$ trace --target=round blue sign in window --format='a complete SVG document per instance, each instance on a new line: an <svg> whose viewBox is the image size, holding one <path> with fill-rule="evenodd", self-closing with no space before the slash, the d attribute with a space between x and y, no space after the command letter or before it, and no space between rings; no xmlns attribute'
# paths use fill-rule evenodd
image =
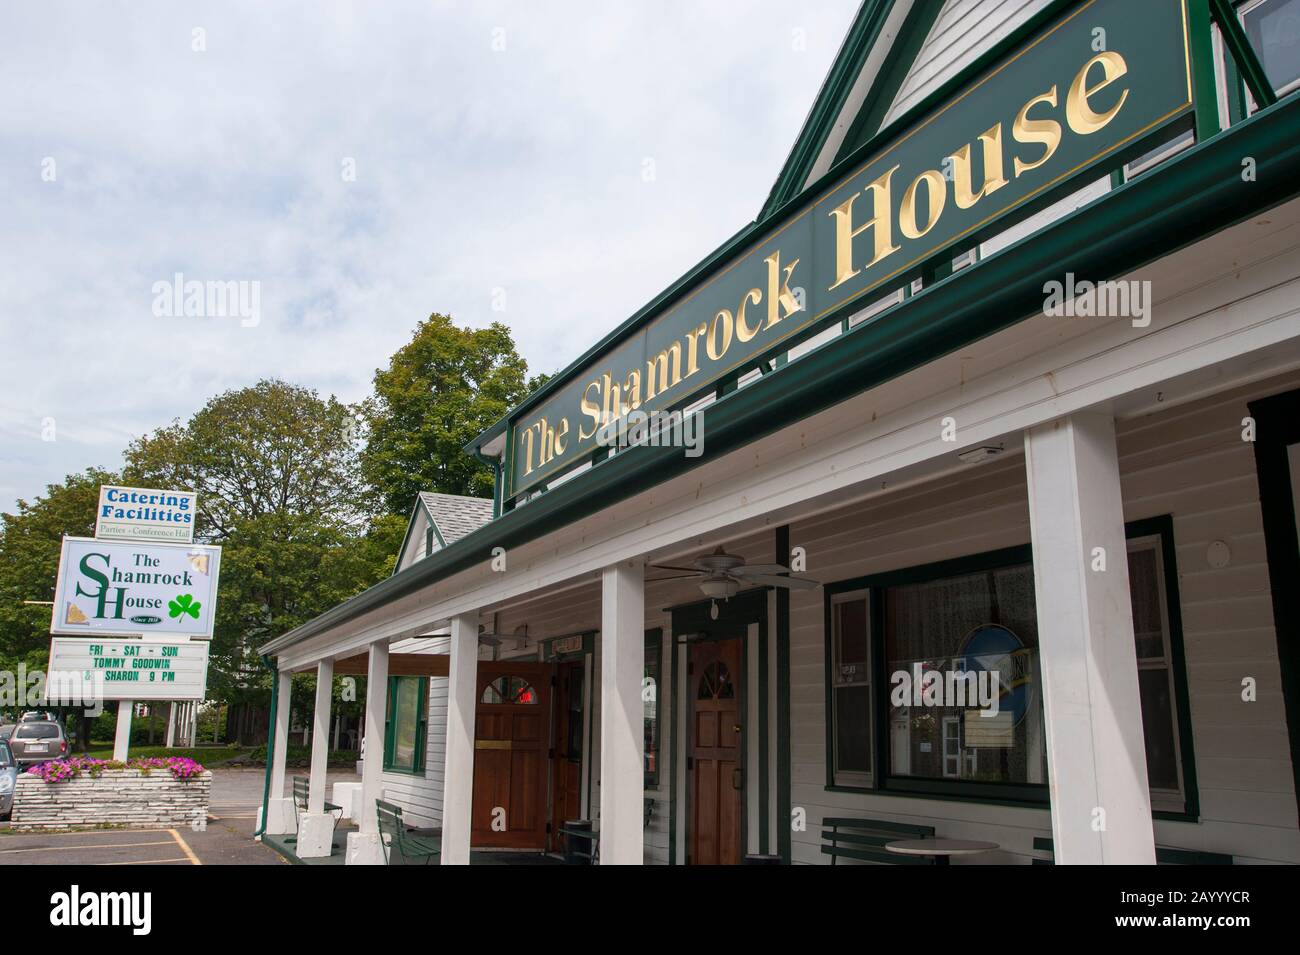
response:
<svg viewBox="0 0 1300 955"><path fill-rule="evenodd" d="M965 658L965 669L976 672L989 671L999 673L999 712L1010 712L1013 725L1018 725L1034 703L1036 679L1035 650L1025 647L1019 638L1008 628L995 624L986 624L975 628L963 640L960 655Z"/></svg>

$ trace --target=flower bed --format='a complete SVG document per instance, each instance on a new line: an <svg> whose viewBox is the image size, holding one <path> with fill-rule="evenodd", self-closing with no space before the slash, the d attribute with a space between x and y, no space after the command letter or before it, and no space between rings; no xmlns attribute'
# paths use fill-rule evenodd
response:
<svg viewBox="0 0 1300 955"><path fill-rule="evenodd" d="M156 769L168 769L175 780L186 780L196 778L205 772L204 767L192 759L185 757L153 757L129 759L125 761L105 760L86 757L73 757L65 759L51 760L27 769L27 774L37 776L47 783L53 783L79 777L87 772L92 778L99 778L105 770L137 769L147 777Z"/></svg>
<svg viewBox="0 0 1300 955"><path fill-rule="evenodd" d="M146 758L119 762L76 757L42 764L18 775L11 824L13 830L40 830L106 826L136 828L205 827L213 774L189 758Z"/></svg>

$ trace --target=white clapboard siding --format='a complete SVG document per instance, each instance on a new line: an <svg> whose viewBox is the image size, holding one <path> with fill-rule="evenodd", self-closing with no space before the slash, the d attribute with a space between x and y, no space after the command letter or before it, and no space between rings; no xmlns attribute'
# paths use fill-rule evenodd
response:
<svg viewBox="0 0 1300 955"><path fill-rule="evenodd" d="M404 817L410 824L423 827L441 827L448 693L448 680L444 677L429 677L429 708L427 720L425 773L421 776L406 773L386 772L381 776L385 800L402 806ZM434 637L413 639L391 644L390 653L448 653L448 637Z"/></svg>
<svg viewBox="0 0 1300 955"><path fill-rule="evenodd" d="M1048 4L1048 0L947 0L902 84L885 118L885 126L905 113Z"/></svg>
<svg viewBox="0 0 1300 955"><path fill-rule="evenodd" d="M1300 378L1265 382L1118 424L1118 441L1126 521L1172 513L1201 818L1199 823L1155 821L1158 843L1233 854L1239 862L1300 862L1300 842L1252 445L1240 438L1249 400L1297 388ZM808 548L809 574L826 583L1027 543L1029 535L1023 456L1008 452L1007 459L975 467L957 479L923 485L883 499L792 524L792 543ZM944 836L993 840L1005 848L979 861L1028 862L1034 836L1051 835L1047 810L895 796L827 791L823 594L795 591L791 599L792 805L807 810L808 829L793 834L793 861L817 864L829 861L820 851L820 819L830 815L860 815L933 825ZM1227 568L1211 569L1205 557L1208 545L1217 539L1228 544L1233 558ZM1257 679L1258 702L1241 701L1242 677Z"/></svg>

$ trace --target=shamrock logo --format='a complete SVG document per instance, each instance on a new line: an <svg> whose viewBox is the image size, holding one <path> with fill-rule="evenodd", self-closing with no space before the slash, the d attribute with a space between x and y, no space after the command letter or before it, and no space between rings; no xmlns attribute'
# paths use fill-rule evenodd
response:
<svg viewBox="0 0 1300 955"><path fill-rule="evenodd" d="M168 603L169 617L176 618L184 614L188 614L197 620L201 604L193 599L191 594L183 594Z"/></svg>

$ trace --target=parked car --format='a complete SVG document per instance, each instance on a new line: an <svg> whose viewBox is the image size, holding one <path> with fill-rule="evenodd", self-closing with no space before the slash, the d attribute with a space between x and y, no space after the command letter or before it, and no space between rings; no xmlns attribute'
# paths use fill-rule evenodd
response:
<svg viewBox="0 0 1300 955"><path fill-rule="evenodd" d="M55 715L48 711L27 711L22 714L19 722L38 721L55 721Z"/></svg>
<svg viewBox="0 0 1300 955"><path fill-rule="evenodd" d="M68 741L61 725L53 721L28 721L19 723L8 742L19 769L67 755L68 751Z"/></svg>
<svg viewBox="0 0 1300 955"><path fill-rule="evenodd" d="M0 725L0 740L8 740L16 728L16 724L7 724L3 725Z"/></svg>
<svg viewBox="0 0 1300 955"><path fill-rule="evenodd" d="M16 761L8 743L0 740L0 819L8 819L12 811L14 795L18 771Z"/></svg>

